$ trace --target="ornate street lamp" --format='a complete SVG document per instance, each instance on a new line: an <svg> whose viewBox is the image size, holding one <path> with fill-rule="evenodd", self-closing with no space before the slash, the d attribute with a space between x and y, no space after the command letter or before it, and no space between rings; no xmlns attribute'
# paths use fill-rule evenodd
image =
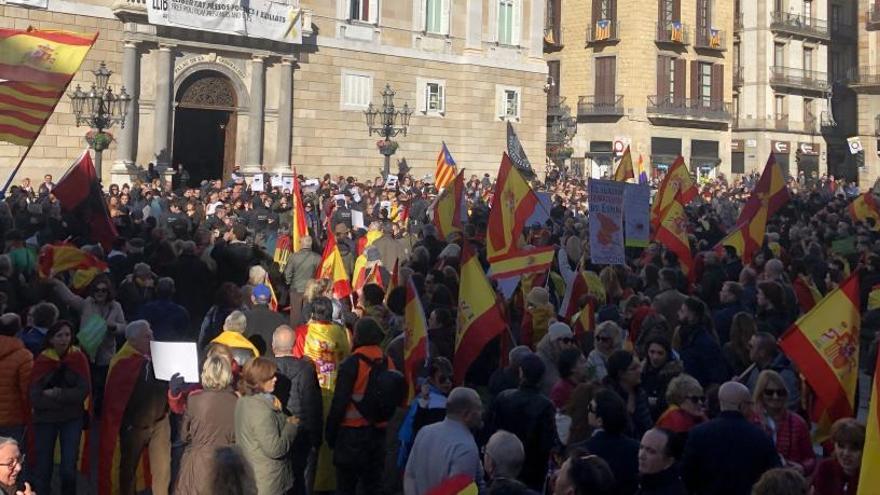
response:
<svg viewBox="0 0 880 495"><path fill-rule="evenodd" d="M566 171L565 162L574 154L570 144L577 132L577 122L576 117L571 116L571 110L569 106L564 104L564 98L560 97L556 101L552 102L548 109L546 147L547 154L560 172Z"/></svg>
<svg viewBox="0 0 880 495"><path fill-rule="evenodd" d="M401 110L397 110L394 105L394 97L396 93L392 89L388 83L381 94L383 99L382 109L378 109L371 102L364 113L370 136L375 132L385 139L377 142L377 146L384 157L384 164L383 177L387 178L390 173L390 157L395 153L399 146L397 142L390 139L402 133L405 137L413 111L406 102Z"/></svg>
<svg viewBox="0 0 880 495"><path fill-rule="evenodd" d="M85 125L92 129L86 135L86 140L95 153L95 166L98 179L100 180L102 171L102 151L107 149L113 138L111 134L103 132L117 124L124 128L128 105L132 98L127 94L124 85L120 90L118 94L113 92L113 88L107 85L112 73L102 60L97 70L92 71L95 77L95 81L88 92L83 91L79 85L68 95L72 103L72 109L76 119L76 126Z"/></svg>

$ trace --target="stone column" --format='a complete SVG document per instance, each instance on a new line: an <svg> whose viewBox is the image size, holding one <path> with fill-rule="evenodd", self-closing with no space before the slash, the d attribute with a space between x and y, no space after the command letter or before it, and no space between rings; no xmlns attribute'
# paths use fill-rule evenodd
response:
<svg viewBox="0 0 880 495"><path fill-rule="evenodd" d="M265 105L264 97L265 93L265 70L264 66L265 56L256 55L252 57L251 66L252 71L251 78L251 105L249 117L247 162L244 168L246 173L255 173L262 170L262 162L263 140Z"/></svg>
<svg viewBox="0 0 880 495"><path fill-rule="evenodd" d="M139 123L138 104L140 81L140 56L138 52L137 41L125 40L123 51L123 85L126 91L132 98L128 106L124 126L118 132L118 143L116 151L116 156L111 171L111 181L117 183L121 181L127 182L131 179L129 171L136 163L136 145Z"/></svg>
<svg viewBox="0 0 880 495"><path fill-rule="evenodd" d="M274 174L291 174L290 161L292 134L293 81L293 59L283 58L281 64L278 116L276 135L276 153L275 166L273 170Z"/></svg>
<svg viewBox="0 0 880 495"><path fill-rule="evenodd" d="M171 138L173 89L174 45L160 44L157 59L156 81L154 111L154 156L156 168L160 170L171 165Z"/></svg>

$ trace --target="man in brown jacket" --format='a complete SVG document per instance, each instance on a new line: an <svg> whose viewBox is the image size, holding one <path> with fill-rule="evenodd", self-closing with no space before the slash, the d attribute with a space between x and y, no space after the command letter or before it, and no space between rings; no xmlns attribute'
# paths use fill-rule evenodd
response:
<svg viewBox="0 0 880 495"><path fill-rule="evenodd" d="M9 437L22 442L28 412L30 408L28 401L28 392L33 364L33 355L27 349L22 341L14 336L21 330L21 321L19 315L12 313L8 313L0 316L0 397L4 398L0 403L0 437Z"/></svg>

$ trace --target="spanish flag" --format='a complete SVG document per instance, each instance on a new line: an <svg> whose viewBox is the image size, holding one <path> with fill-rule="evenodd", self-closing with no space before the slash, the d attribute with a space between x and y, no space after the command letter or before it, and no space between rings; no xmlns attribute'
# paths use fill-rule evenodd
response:
<svg viewBox="0 0 880 495"><path fill-rule="evenodd" d="M450 234L462 231L462 219L463 213L467 214L462 204L464 197L464 170L461 170L453 179L451 188L447 187L440 194L435 201L432 214L432 222L437 229L441 239L447 239Z"/></svg>
<svg viewBox="0 0 880 495"><path fill-rule="evenodd" d="M63 31L0 29L0 79L18 82L24 82L51 86L64 89L75 74L97 38L98 34L86 35Z"/></svg>
<svg viewBox="0 0 880 495"><path fill-rule="evenodd" d="M297 253L301 247L301 239L308 235L308 231L301 189L301 185L296 174L296 169L294 169L292 203L292 222L290 232L292 253Z"/></svg>
<svg viewBox="0 0 880 495"><path fill-rule="evenodd" d="M792 283L793 289L795 293L797 301L801 309L802 313L807 313L813 309L817 303L821 300L822 296L816 285L809 277L802 275L798 275Z"/></svg>
<svg viewBox="0 0 880 495"><path fill-rule="evenodd" d="M440 484L430 489L425 495L477 495L479 492L478 487L471 477L463 474L460 474L442 481Z"/></svg>
<svg viewBox="0 0 880 495"><path fill-rule="evenodd" d="M291 236L288 234L279 234L276 239L275 246L273 253L273 260L280 268L283 271L291 254Z"/></svg>
<svg viewBox="0 0 880 495"><path fill-rule="evenodd" d="M630 179L634 179L635 176L631 154L630 147L628 145L615 172L613 180L616 181L625 182Z"/></svg>
<svg viewBox="0 0 880 495"><path fill-rule="evenodd" d="M461 384L470 366L489 342L503 333L507 325L496 302L495 293L488 281L474 250L469 243L465 242L461 254L461 279L458 304L458 325L455 343L454 366L455 382Z"/></svg>
<svg viewBox="0 0 880 495"><path fill-rule="evenodd" d="M538 203L538 199L531 187L519 171L515 169L508 155L504 152L501 162L492 200L488 223L487 250L487 256L490 263L496 259L519 249L518 243L522 237L523 230L526 222L533 212Z"/></svg>
<svg viewBox="0 0 880 495"><path fill-rule="evenodd" d="M108 267L107 264L73 245L61 243L45 245L40 250L38 258L38 273L41 278L51 278L57 274L69 271L74 271L72 286L75 289L82 289L88 286L97 275L106 271Z"/></svg>
<svg viewBox="0 0 880 495"><path fill-rule="evenodd" d="M780 340L780 347L798 368L815 394L817 403L812 412L814 421L825 415L831 421L852 416L857 409L854 400L858 374L859 340L860 315L859 310L859 281L857 271L837 288L826 296L808 313L802 316L785 333Z"/></svg>
<svg viewBox="0 0 880 495"><path fill-rule="evenodd" d="M873 230L880 230L880 207L878 207L877 201L872 191L868 191L855 198L850 204L847 209L852 219L857 222L866 222L867 218L872 218L874 222Z"/></svg>
<svg viewBox="0 0 880 495"><path fill-rule="evenodd" d="M329 278L333 283L333 289L334 297L338 299L342 299L349 296L352 292L350 280L343 263L342 257L338 248L336 238L332 231L328 230L328 236L321 261L316 271L315 278Z"/></svg>
<svg viewBox="0 0 880 495"><path fill-rule="evenodd" d="M688 219L685 213L680 197L676 197L676 200L670 205L666 209L659 227L655 233L654 240L658 241L668 249L677 255L683 272L691 282L694 276L694 262L691 253L691 249L688 236Z"/></svg>
<svg viewBox="0 0 880 495"><path fill-rule="evenodd" d="M603 283L595 272L591 271L584 271L579 268L579 271L567 288L559 311L559 315L568 322L579 309L579 301L585 296L591 296L600 304L604 305L606 301L606 295Z"/></svg>
<svg viewBox="0 0 880 495"><path fill-rule="evenodd" d="M878 467L880 463L880 360L878 360L874 374L866 428L866 436L862 456L859 484L857 495L874 495L880 484L880 471Z"/></svg>
<svg viewBox="0 0 880 495"><path fill-rule="evenodd" d="M551 246L528 249L517 250L506 255L495 258L491 265L491 279L502 279L530 273L543 273L549 270L555 256L555 248Z"/></svg>
<svg viewBox="0 0 880 495"><path fill-rule="evenodd" d="M683 157L679 156L669 169L660 186L654 199L651 212L651 222L654 229L658 228L667 209L676 201L676 197L679 196L681 204L688 204L698 193L698 189L691 176L684 162Z"/></svg>
<svg viewBox="0 0 880 495"><path fill-rule="evenodd" d="M112 495L119 493L120 431L125 410L135 386L136 381L141 378L141 373L146 363L146 358L126 342L111 360L105 387L107 400L103 401L103 411L100 427L98 462L98 495ZM138 463L136 478L137 492L150 488L151 480L149 471L148 452L145 448Z"/></svg>
<svg viewBox="0 0 880 495"><path fill-rule="evenodd" d="M428 341L427 324L425 318L425 312L416 287L411 277L407 283L405 312L404 349L405 375L408 387L408 403L418 393L416 386L416 374L420 364L424 363L428 356Z"/></svg>
<svg viewBox="0 0 880 495"><path fill-rule="evenodd" d="M437 158L435 173L435 180L434 184L437 190L439 190L447 186L456 177L456 163L444 141L442 144L441 150Z"/></svg>

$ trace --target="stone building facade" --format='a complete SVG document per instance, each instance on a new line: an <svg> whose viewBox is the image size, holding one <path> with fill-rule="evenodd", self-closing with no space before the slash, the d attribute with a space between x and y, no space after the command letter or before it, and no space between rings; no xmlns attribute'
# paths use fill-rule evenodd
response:
<svg viewBox="0 0 880 495"><path fill-rule="evenodd" d="M558 111L554 104L557 96L577 120L577 133L572 142L573 156L571 163L576 170L582 166L586 175L600 176L613 168L611 156L621 154L627 144L656 169L668 167L680 153L693 171L708 175L731 172L732 78L732 56L733 2L725 0L549 0L546 51L550 74L554 82L548 102L552 112Z"/></svg>
<svg viewBox="0 0 880 495"><path fill-rule="evenodd" d="M864 188L873 186L880 175L880 95L880 41L880 3L874 0L860 0L855 3L857 9L853 16L856 20L856 25L852 31L856 36L856 60L848 72L846 81L849 89L853 91L855 102L853 120L854 128L849 136L858 136L864 151L863 159L858 161L858 177L860 186Z"/></svg>
<svg viewBox="0 0 880 495"><path fill-rule="evenodd" d="M73 82L87 87L93 78L90 72L102 59L114 73L110 85L123 86L135 97L124 129L112 129L116 142L105 155L103 176L105 181L126 182L149 162L163 166L183 163L194 180L228 174L236 164L249 174L261 171L288 175L293 171L311 176L334 174L374 178L383 166L374 135L369 137L363 112L369 102L381 106L381 92L387 83L396 91L394 104L414 108L407 135L397 137L401 147L393 159L404 159L416 176L432 175L441 141L445 141L459 164L471 173L495 173L506 142L506 121L513 122L527 152L537 169L543 169L546 112L546 66L543 55L544 0L301 0L303 26L302 45L149 23L146 0L48 0L48 8L24 8L12 0L0 0L0 27L58 29L84 32L101 31L97 42ZM75 128L69 99L64 97L28 156L20 177L54 173L57 177L83 149L85 128ZM0 174L7 174L24 149L0 143Z"/></svg>

